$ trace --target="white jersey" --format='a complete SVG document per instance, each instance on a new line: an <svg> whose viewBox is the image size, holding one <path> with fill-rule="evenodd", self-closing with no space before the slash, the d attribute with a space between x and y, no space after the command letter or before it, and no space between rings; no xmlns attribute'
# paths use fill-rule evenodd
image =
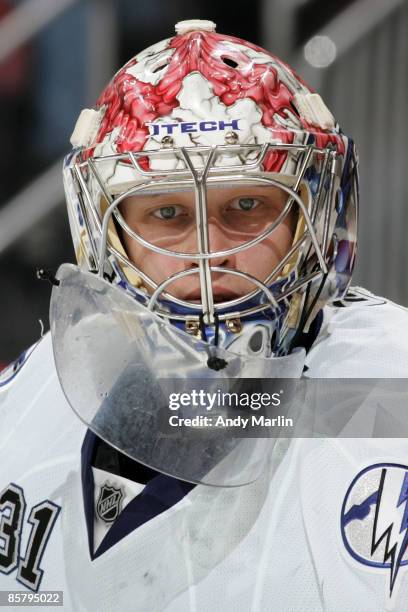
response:
<svg viewBox="0 0 408 612"><path fill-rule="evenodd" d="M50 336L46 335L19 365L17 372L4 374L0 394L0 508L2 515L0 526L0 590L60 591L64 593L64 610L153 612L232 611L316 612L408 610L408 552L404 526L408 527L408 443L403 439L319 439L279 440L272 462L257 481L244 487L226 488L198 485L189 489L173 504L149 520L137 523L137 507L131 502L145 487L139 483L124 483L122 478L98 473L86 459L87 430L70 408L60 387L54 363ZM372 295L356 292L354 301L343 307L326 307L320 335L307 356L307 377L408 377L408 311ZM98 519L110 523L98 530Z"/></svg>

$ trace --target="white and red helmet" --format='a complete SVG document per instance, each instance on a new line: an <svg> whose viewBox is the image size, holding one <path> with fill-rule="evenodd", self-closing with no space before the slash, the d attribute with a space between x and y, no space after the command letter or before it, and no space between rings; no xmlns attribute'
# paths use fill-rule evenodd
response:
<svg viewBox="0 0 408 612"><path fill-rule="evenodd" d="M117 72L100 97L95 108L82 111L71 139L74 148L65 161L64 176L71 230L79 266L102 274L160 315L190 331L211 339L211 330L216 326L216 338L238 335L247 322L268 322L272 354L285 354L291 351L299 335L312 321L324 305L343 296L349 284L355 260L357 203L358 198L356 157L353 142L343 134L319 95L311 90L289 66L262 48L235 37L217 33L211 21L190 20L176 24L176 36L158 43L139 53ZM297 224L291 249L263 280L251 278L254 290L239 299L218 303L212 299L211 276L214 272L241 274L239 270L213 268L210 261L220 255L208 248L208 230L205 226L206 186L250 182L278 186L287 193L287 204L283 215L259 236L241 244L236 250L249 249L269 236L290 211L296 208ZM127 226L118 206L126 196L169 187L195 190L202 213L201 222L197 224L197 250L191 253L177 253L150 243ZM120 237L125 231L144 246L169 257L185 258L186 274L200 274L202 302L177 299L171 293L173 277L158 285L129 259Z"/></svg>

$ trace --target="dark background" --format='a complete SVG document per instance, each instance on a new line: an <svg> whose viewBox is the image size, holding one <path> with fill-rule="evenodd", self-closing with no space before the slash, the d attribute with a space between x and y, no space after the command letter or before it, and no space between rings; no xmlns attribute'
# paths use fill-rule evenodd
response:
<svg viewBox="0 0 408 612"><path fill-rule="evenodd" d="M394 0L317 0L259 0L230 2L190 0L80 0L27 0L23 1L0 0L0 283L0 364L6 364L37 339L41 330L41 320L47 330L50 285L36 279L36 267L56 269L61 262L74 260L64 204L59 170L63 156L69 149L69 137L81 108L93 105L100 91L115 71L132 56L147 46L172 35L176 21L194 18L211 19L217 23L217 31L235 35L265 47L295 67L311 85L319 90L347 134L353 134L360 150L362 182L361 246L356 277L358 282L403 304L408 304L406 231L408 227L405 151L408 56L408 12L404 1ZM317 64L327 62L334 44L335 56L326 67L317 67L305 59L305 47L314 50ZM23 43L7 54L7 45L21 39ZM316 35L329 39L315 39Z"/></svg>

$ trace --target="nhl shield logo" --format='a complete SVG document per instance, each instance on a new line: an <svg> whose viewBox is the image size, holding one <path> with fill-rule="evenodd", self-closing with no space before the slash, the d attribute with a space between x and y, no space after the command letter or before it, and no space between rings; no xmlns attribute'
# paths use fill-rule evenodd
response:
<svg viewBox="0 0 408 612"><path fill-rule="evenodd" d="M98 517L102 520L109 523L114 521L120 513L121 509L121 502L123 498L123 494L120 488L117 489L105 483L101 488L101 489L96 507Z"/></svg>
<svg viewBox="0 0 408 612"><path fill-rule="evenodd" d="M400 569L408 565L408 466L394 463L384 463L370 466L362 470L353 480L349 487L344 500L341 515L341 531L344 545L349 554L358 562L366 566L388 572L389 578L389 595L391 596L400 573Z"/></svg>

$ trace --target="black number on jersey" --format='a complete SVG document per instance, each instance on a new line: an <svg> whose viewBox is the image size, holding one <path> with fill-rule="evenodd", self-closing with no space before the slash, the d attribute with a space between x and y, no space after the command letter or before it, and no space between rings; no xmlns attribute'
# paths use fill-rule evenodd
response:
<svg viewBox="0 0 408 612"><path fill-rule="evenodd" d="M48 540L60 510L59 506L48 500L43 501L32 508L28 520L31 525L31 530L24 558L20 554L20 548L24 515L26 506L23 490L12 482L0 495L0 510L2 514L0 525L0 541L4 542L0 556L0 572L9 575L18 565L17 580L33 591L38 591L44 572L39 566Z"/></svg>
<svg viewBox="0 0 408 612"><path fill-rule="evenodd" d="M22 526L26 505L23 490L15 484L10 484L7 488L3 490L0 496L0 511L2 514L0 524L0 541L2 544L2 552L0 552L0 571L5 574L9 574L17 567L19 556L19 550Z"/></svg>
<svg viewBox="0 0 408 612"><path fill-rule="evenodd" d="M47 500L33 507L28 518L28 522L32 525L29 541L24 559L20 560L17 578L19 581L29 588L36 591L42 579L43 571L39 566L43 554L49 537L60 509L58 506Z"/></svg>

